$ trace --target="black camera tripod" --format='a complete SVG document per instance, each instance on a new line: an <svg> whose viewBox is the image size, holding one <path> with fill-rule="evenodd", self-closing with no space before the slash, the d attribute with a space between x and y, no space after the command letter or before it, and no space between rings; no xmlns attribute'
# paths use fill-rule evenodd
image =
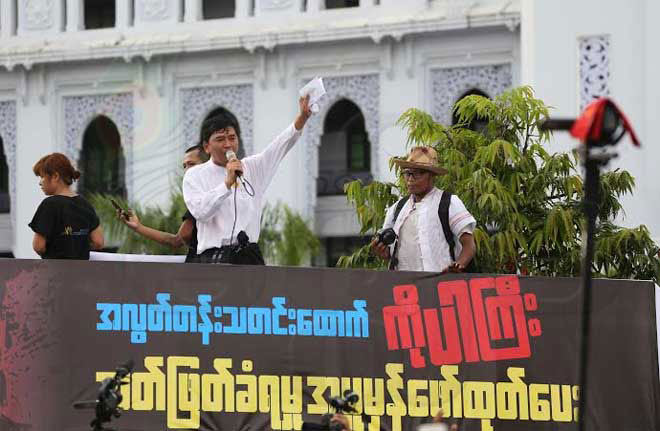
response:
<svg viewBox="0 0 660 431"><path fill-rule="evenodd" d="M129 383L123 381L132 371L134 363L131 359L128 362L117 367L113 378L107 378L102 381L97 393L97 399L93 401L78 401L73 404L74 409L95 409L95 417L90 423L90 429L93 431L111 431L110 429L104 428L103 424L108 423L114 418L120 418L122 411L119 406L123 399L121 392L121 386Z"/></svg>
<svg viewBox="0 0 660 431"><path fill-rule="evenodd" d="M337 413L358 413L354 406L359 400L359 396L354 392L350 390L345 390L342 397L336 396L331 398L329 404L334 409L334 413L327 413L323 415L320 423L304 422L302 427L303 431L341 431L345 428L341 423L331 421L333 415ZM370 421L368 416L364 413L360 413L360 415L366 422ZM383 431L382 425L379 431Z"/></svg>

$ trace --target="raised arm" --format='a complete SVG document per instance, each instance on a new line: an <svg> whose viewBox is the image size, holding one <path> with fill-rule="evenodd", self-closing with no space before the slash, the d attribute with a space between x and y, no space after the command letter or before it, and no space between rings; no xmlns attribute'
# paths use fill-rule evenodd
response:
<svg viewBox="0 0 660 431"><path fill-rule="evenodd" d="M179 240L182 241L182 245L184 244L188 245L191 243L193 234L194 225L192 219L185 219L180 226L179 230L176 235Z"/></svg>
<svg viewBox="0 0 660 431"><path fill-rule="evenodd" d="M178 248L184 245L183 240L177 235L157 230L140 224L138 228L134 231L144 237L152 240L157 242L161 244L170 246L173 248Z"/></svg>
<svg viewBox="0 0 660 431"><path fill-rule="evenodd" d="M310 96L308 95L299 99L299 112L294 122L294 126L297 131L302 130L312 113L311 108L309 104L309 100Z"/></svg>
<svg viewBox="0 0 660 431"><path fill-rule="evenodd" d="M282 132L260 153L252 157L248 158L248 163L252 165L251 173L256 183L260 185L265 189L273 178L278 167L282 160L285 156L295 144L300 137L303 129L312 112L309 106L309 96L299 99L299 112L292 125L289 126Z"/></svg>
<svg viewBox="0 0 660 431"><path fill-rule="evenodd" d="M128 220L120 216L120 218L125 224L139 235L164 245L170 246L173 248L178 248L184 245L184 239L177 233L176 235L171 233L160 231L149 227L142 224L137 216L131 211L129 215ZM185 223L190 221L185 221L182 225L181 229Z"/></svg>

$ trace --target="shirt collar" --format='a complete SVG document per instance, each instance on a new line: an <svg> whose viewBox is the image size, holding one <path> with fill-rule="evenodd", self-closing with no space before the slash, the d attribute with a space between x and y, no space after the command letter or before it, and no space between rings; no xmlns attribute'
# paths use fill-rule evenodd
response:
<svg viewBox="0 0 660 431"><path fill-rule="evenodd" d="M439 191L437 187L433 187L420 201L415 202L414 197L412 194L410 197L411 205L419 205L424 204L424 203L429 201L432 197L432 195Z"/></svg>
<svg viewBox="0 0 660 431"><path fill-rule="evenodd" d="M215 170L219 170L218 169L223 171L227 169L226 168L217 164L210 158L206 163L205 161L204 165L208 165L207 168Z"/></svg>

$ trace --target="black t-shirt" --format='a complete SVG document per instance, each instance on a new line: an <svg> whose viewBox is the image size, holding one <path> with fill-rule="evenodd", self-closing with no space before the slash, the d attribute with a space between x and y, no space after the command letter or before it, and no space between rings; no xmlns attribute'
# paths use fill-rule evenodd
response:
<svg viewBox="0 0 660 431"><path fill-rule="evenodd" d="M90 249L90 233L99 226L100 221L93 207L83 198L79 196L72 197L56 195L48 197L42 201L29 225L33 231L45 237L46 241L46 250L41 258L48 259L75 259L88 260Z"/></svg>
<svg viewBox="0 0 660 431"><path fill-rule="evenodd" d="M191 220L193 224L192 237L189 246L188 252L185 261L187 263L200 263L197 254L197 247L198 243L197 234L196 220L190 212L191 211L187 211L182 218L184 220Z"/></svg>

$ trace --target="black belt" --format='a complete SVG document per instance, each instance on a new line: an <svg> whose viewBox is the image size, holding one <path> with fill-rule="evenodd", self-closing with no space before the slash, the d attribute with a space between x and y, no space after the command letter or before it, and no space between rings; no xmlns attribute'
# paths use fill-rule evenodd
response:
<svg viewBox="0 0 660 431"><path fill-rule="evenodd" d="M262 253L257 243L248 243L246 244L237 244L229 246L216 247L208 249L203 252L198 256L201 263L210 263L214 264L221 263L243 265L265 265Z"/></svg>

